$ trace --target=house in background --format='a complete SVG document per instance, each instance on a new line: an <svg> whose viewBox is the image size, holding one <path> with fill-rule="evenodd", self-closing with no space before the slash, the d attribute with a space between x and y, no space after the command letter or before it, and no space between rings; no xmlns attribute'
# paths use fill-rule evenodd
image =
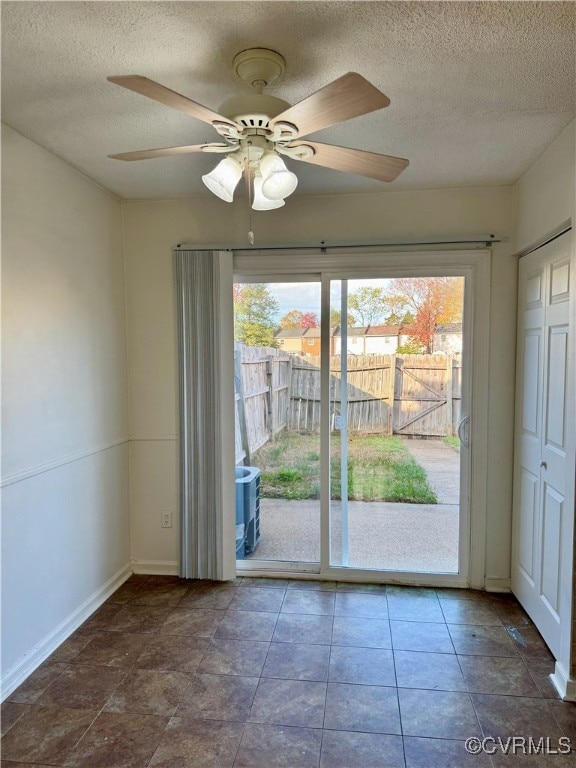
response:
<svg viewBox="0 0 576 768"><path fill-rule="evenodd" d="M303 354L303 337L306 329L298 328L290 328L278 331L274 336L274 338L279 347L285 352L289 354Z"/></svg>
<svg viewBox="0 0 576 768"><path fill-rule="evenodd" d="M282 329L275 334L274 338L280 349L289 354L310 355L320 355L321 344L320 343L320 328L291 328L289 329Z"/></svg>
<svg viewBox="0 0 576 768"><path fill-rule="evenodd" d="M398 348L412 341L412 326L378 325L370 325L359 328L348 327L348 354L365 355L376 354L380 355L395 354ZM334 334L334 354L341 354L341 331L338 327Z"/></svg>
<svg viewBox="0 0 576 768"><path fill-rule="evenodd" d="M303 342L302 351L304 355L308 355L319 356L321 352L321 329L318 327L306 329L303 338Z"/></svg>
<svg viewBox="0 0 576 768"><path fill-rule="evenodd" d="M462 322L457 323L437 324L433 339L432 352L458 353L462 353Z"/></svg>
<svg viewBox="0 0 576 768"><path fill-rule="evenodd" d="M347 344L348 354L355 355L362 355L366 354L366 345L365 340L367 327L347 327ZM342 347L341 338L341 327L337 327L334 332L334 355L340 355Z"/></svg>
<svg viewBox="0 0 576 768"><path fill-rule="evenodd" d="M177 574L180 555L179 526L161 527L161 511L170 510L178 518L178 374L173 249L179 243L230 250L247 247L248 209L244 194L228 205L205 190L200 179L214 168L216 156L203 153L128 164L108 159L107 154L156 146L198 145L218 137L210 126L106 82L106 76L139 72L214 109L236 92L230 66L236 52L257 44L280 50L288 62L287 77L274 84L273 93L293 104L348 71L355 69L393 98L389 108L323 131L322 141L406 157L412 162L397 183L389 185L304 162L288 162L298 177L298 189L282 209L257 213L254 223L256 242L276 247L315 245L310 260L319 273L330 256L321 255L319 243L380 243L384 265L391 247L422 249L429 243L472 242L490 252L489 296L475 331L486 353L483 429L491 446L471 494L482 509L472 528L482 536L481 564L470 573L470 583L481 590L506 591L511 588L512 554L519 541L512 524L518 257L567 230L575 219L574 3L371 3L364 10L356 3L259 3L4 3L2 7L2 165L3 339L2 680L4 697L38 666L132 573ZM349 351L366 353L366 329L352 329ZM399 329L399 344L409 341L408 329ZM574 514L573 494L562 507ZM566 264L575 273L573 246Z"/></svg>
<svg viewBox="0 0 576 768"><path fill-rule="evenodd" d="M399 345L399 335L400 327L392 325L371 325L366 329L365 340L365 354L394 354Z"/></svg>

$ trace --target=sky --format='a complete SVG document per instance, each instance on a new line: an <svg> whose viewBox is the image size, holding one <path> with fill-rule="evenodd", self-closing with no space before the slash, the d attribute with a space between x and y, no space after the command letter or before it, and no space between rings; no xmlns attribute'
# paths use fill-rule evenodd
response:
<svg viewBox="0 0 576 768"><path fill-rule="evenodd" d="M303 312L314 312L320 320L320 302L321 288L319 282L288 282L284 283L268 283L267 286L271 294L275 297L279 304L279 311L275 320L280 320L286 313L293 309L299 310ZM348 287L349 293L363 286L384 287L388 281L384 279L357 279L348 281ZM331 307L340 310L340 281L332 281L331 288Z"/></svg>

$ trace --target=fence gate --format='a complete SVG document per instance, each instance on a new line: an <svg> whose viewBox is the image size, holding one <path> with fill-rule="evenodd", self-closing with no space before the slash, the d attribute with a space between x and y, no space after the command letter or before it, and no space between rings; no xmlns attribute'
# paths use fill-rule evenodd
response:
<svg viewBox="0 0 576 768"><path fill-rule="evenodd" d="M453 434L454 411L453 392L453 357L442 354L430 355L404 355L396 357L394 412L393 430L395 434L441 436Z"/></svg>

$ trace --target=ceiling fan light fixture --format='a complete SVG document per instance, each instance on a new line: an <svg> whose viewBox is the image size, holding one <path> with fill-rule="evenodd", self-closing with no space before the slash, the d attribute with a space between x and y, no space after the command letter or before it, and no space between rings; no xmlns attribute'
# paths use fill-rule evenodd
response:
<svg viewBox="0 0 576 768"><path fill-rule="evenodd" d="M229 156L219 162L217 166L208 174L202 175L202 181L211 192L226 202L232 202L234 191L243 173L243 167L233 158Z"/></svg>
<svg viewBox="0 0 576 768"><path fill-rule="evenodd" d="M262 191L263 181L262 176L258 175L253 178L253 199L252 208L255 210L264 211L279 208L285 205L285 201L283 199L273 200L265 196Z"/></svg>
<svg viewBox="0 0 576 768"><path fill-rule="evenodd" d="M262 178L262 192L264 196L270 200L282 200L294 192L298 183L297 175L289 171L281 157L275 151L269 151L264 153L260 161L260 171Z"/></svg>

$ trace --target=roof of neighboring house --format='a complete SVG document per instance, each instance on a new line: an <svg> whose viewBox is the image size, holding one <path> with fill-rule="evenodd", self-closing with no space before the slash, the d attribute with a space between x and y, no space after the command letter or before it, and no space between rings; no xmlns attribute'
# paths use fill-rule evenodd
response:
<svg viewBox="0 0 576 768"><path fill-rule="evenodd" d="M321 338L321 327L314 327L313 328L309 328L305 330L305 334L304 335L308 338ZM337 326L330 329L330 336L336 335L335 331L337 330Z"/></svg>
<svg viewBox="0 0 576 768"><path fill-rule="evenodd" d="M304 334L306 329L298 328L290 328L288 329L283 329L279 331L275 334L275 338L301 338Z"/></svg>
<svg viewBox="0 0 576 768"><path fill-rule="evenodd" d="M298 328L282 329L275 334L275 338L300 338L304 337L311 338L320 338L321 330L318 326L311 328Z"/></svg>
<svg viewBox="0 0 576 768"><path fill-rule="evenodd" d="M400 330L400 326L394 325L369 325L366 331L366 336L398 336Z"/></svg>
<svg viewBox="0 0 576 768"><path fill-rule="evenodd" d="M348 327L347 330L347 336L362 336L366 335L367 327L362 327L358 328ZM341 328L342 327L338 326L334 329L333 336L341 336Z"/></svg>
<svg viewBox="0 0 576 768"><path fill-rule="evenodd" d="M411 335L414 332L412 326L376 325L375 326L359 327L348 327L347 332L349 336L359 337L364 336L380 337L385 336ZM320 326L306 329L298 328L282 329L275 334L275 338L282 338L286 339L291 338L296 339L304 337L311 338L320 338L321 334ZM449 330L444 332L461 332L461 323L454 323L440 326L436 326L438 331L442 329L449 328ZM341 336L341 327L337 326L331 329L331 336Z"/></svg>
<svg viewBox="0 0 576 768"><path fill-rule="evenodd" d="M454 323L437 324L435 329L436 333L462 333L462 322L452 322Z"/></svg>

